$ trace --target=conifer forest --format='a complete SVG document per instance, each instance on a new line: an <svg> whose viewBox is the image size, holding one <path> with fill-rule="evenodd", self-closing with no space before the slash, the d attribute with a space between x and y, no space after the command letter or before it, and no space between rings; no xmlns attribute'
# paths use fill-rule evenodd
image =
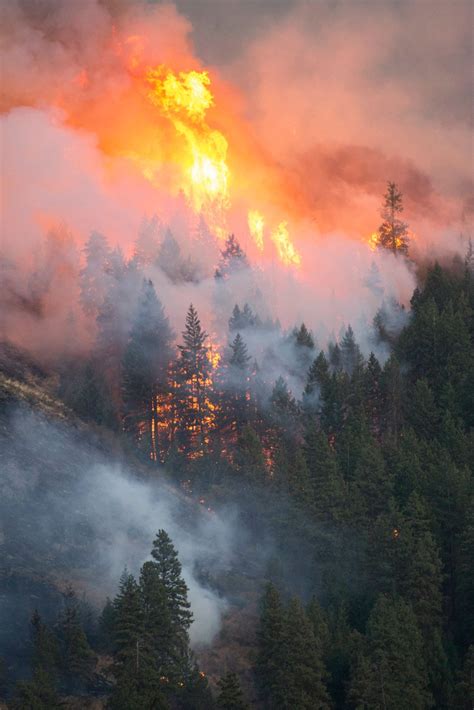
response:
<svg viewBox="0 0 474 710"><path fill-rule="evenodd" d="M471 710L474 703L474 254L466 97L473 92L468 70L473 58L472 3L304 1L110 0L12 0L4 3L4 91L0 112L3 145L0 292L0 710Z"/></svg>

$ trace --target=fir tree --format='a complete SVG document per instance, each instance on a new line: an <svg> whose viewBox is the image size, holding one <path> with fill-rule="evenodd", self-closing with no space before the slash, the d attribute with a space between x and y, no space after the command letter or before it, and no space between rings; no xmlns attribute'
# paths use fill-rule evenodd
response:
<svg viewBox="0 0 474 710"><path fill-rule="evenodd" d="M266 708L286 708L287 692L287 679L285 671L288 651L287 647L284 611L278 591L273 584L269 583L266 587L261 603L260 621L257 632L258 653L255 668L257 684L261 696Z"/></svg>
<svg viewBox="0 0 474 710"><path fill-rule="evenodd" d="M32 664L34 668L42 668L45 673L49 675L51 679L51 683L54 683L57 674L59 663L59 654L58 641L54 634L43 622L37 610L35 610L31 619L31 634L33 646L33 657Z"/></svg>
<svg viewBox="0 0 474 710"><path fill-rule="evenodd" d="M93 231L90 235L84 247L85 260L85 264L80 273L80 299L84 312L88 315L96 317L105 297L107 289L107 268L110 256L110 251L106 238L98 232Z"/></svg>
<svg viewBox="0 0 474 710"><path fill-rule="evenodd" d="M187 596L187 587L181 575L181 566L175 549L170 538L164 530L160 530L154 540L151 554L153 559L152 565L161 586L160 593L162 592L164 603L163 623L169 624L169 637L167 641L167 649L169 657L178 665L185 663L188 655L188 646L189 640L188 631L192 621L192 614Z"/></svg>
<svg viewBox="0 0 474 710"><path fill-rule="evenodd" d="M249 706L244 699L237 674L233 673L226 673L218 682L219 694L217 698L217 707L223 710L248 710Z"/></svg>
<svg viewBox="0 0 474 710"><path fill-rule="evenodd" d="M17 684L14 697L12 703L8 705L14 710L60 710L65 705L61 702L50 675L43 667L40 666L35 670L32 681L22 681Z"/></svg>
<svg viewBox="0 0 474 710"><path fill-rule="evenodd" d="M339 519L344 511L344 483L338 469L336 457L329 447L326 435L313 425L306 431L304 449L309 477L312 489L313 507L319 520L333 522Z"/></svg>
<svg viewBox="0 0 474 710"><path fill-rule="evenodd" d="M133 575L124 570L120 580L118 593L113 602L114 620L113 624L115 656L119 674L125 670L129 674L132 670L136 672L139 662L140 645L144 634L144 626L143 609L140 589Z"/></svg>
<svg viewBox="0 0 474 710"><path fill-rule="evenodd" d="M432 699L428 690L428 679L423 657L422 639L411 607L404 600L380 595L370 615L367 627L367 647L359 656L352 678L351 696L356 708L413 708L413 710L423 710L431 706Z"/></svg>
<svg viewBox="0 0 474 710"><path fill-rule="evenodd" d="M356 372L361 372L363 364L363 359L359 347L356 342L352 328L349 325L341 341L341 355L342 365L345 371L351 376Z"/></svg>
<svg viewBox="0 0 474 710"><path fill-rule="evenodd" d="M409 243L407 225L398 217L403 211L402 195L394 182L387 182L387 191L384 197L384 204L381 213L383 221L378 231L379 236L378 245L385 249L391 250L394 254L401 253L407 256Z"/></svg>
<svg viewBox="0 0 474 710"><path fill-rule="evenodd" d="M156 260L157 265L168 277L173 282L179 282L181 279L181 251L178 243L169 229L167 229Z"/></svg>
<svg viewBox="0 0 474 710"><path fill-rule="evenodd" d="M198 448L202 445L210 415L210 385L211 365L209 359L209 349L206 344L208 335L202 328L197 312L191 303L187 313L185 328L183 332L183 344L178 346L179 356L176 375L177 385L177 406L181 429L180 433L185 442L185 449Z"/></svg>
<svg viewBox="0 0 474 710"><path fill-rule="evenodd" d="M134 250L133 259L142 267L149 266L155 264L158 258L159 250L159 242L163 227L157 215L153 215L150 219L144 218L134 245Z"/></svg>
<svg viewBox="0 0 474 710"><path fill-rule="evenodd" d="M147 443L147 456L156 461L159 458L157 436L158 415L156 397L165 392L167 385L168 365L171 358L171 343L173 334L163 308L156 295L152 282L144 280L137 311L122 362L122 393L124 405L124 428L133 433L138 443L145 430L148 434Z"/></svg>
<svg viewBox="0 0 474 710"><path fill-rule="evenodd" d="M290 602L286 611L285 626L287 653L285 668L286 674L286 689L284 703L278 707L288 710L328 710L331 706L325 683L327 673L322 658L321 651L315 639L311 623L308 619L301 604L298 599L294 598Z"/></svg>
<svg viewBox="0 0 474 710"><path fill-rule="evenodd" d="M60 645L62 674L67 688L80 689L87 685L91 678L96 661L96 657L89 644L82 626L78 601L72 589L68 589L64 595L65 607L59 619L57 626Z"/></svg>
<svg viewBox="0 0 474 710"><path fill-rule="evenodd" d="M221 257L218 268L216 271L216 277L221 278L227 277L235 272L248 267L248 261L246 256L239 243L233 234L230 234L226 240L224 249L221 252Z"/></svg>

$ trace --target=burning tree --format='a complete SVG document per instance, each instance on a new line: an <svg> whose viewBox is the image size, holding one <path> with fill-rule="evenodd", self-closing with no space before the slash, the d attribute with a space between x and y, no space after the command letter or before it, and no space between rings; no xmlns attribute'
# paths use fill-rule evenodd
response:
<svg viewBox="0 0 474 710"><path fill-rule="evenodd" d="M154 461L158 460L157 442L158 420L159 413L157 405L157 400L167 387L167 370L171 355L171 345L173 334L163 308L156 295L152 281L144 280L137 311L122 362L122 393L124 405L124 428L134 434L137 442L146 441L150 452L150 458Z"/></svg>
<svg viewBox="0 0 474 710"><path fill-rule="evenodd" d="M390 250L395 254L400 253L407 255L409 242L407 224L398 217L403 211L402 193L398 189L394 182L388 182L387 187L387 191L384 196L384 204L381 211L381 215L384 221L379 228L378 233L377 246Z"/></svg>
<svg viewBox="0 0 474 710"><path fill-rule="evenodd" d="M186 318L185 329L183 333L183 344L178 346L179 350L179 357L176 367L176 412L179 425L179 444L183 450L196 452L201 448L206 438L206 434L212 426L214 418L213 411L214 407L210 399L212 364L210 358L210 351L206 343L208 335L202 327L196 310L191 303Z"/></svg>

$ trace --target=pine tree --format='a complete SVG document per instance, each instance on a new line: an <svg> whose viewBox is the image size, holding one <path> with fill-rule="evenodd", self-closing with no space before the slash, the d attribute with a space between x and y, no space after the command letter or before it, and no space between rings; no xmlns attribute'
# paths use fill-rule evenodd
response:
<svg viewBox="0 0 474 710"><path fill-rule="evenodd" d="M341 355L342 365L345 371L351 376L357 372L361 372L363 365L363 358L358 345L357 345L352 328L349 325L341 341Z"/></svg>
<svg viewBox="0 0 474 710"><path fill-rule="evenodd" d="M368 360L366 369L363 376L363 400L364 406L371 432L377 438L380 436L382 424L383 406L382 380L382 370L378 361L373 352L371 352Z"/></svg>
<svg viewBox="0 0 474 710"><path fill-rule="evenodd" d="M206 344L208 335L202 328L197 312L191 303L187 313L185 328L183 332L183 344L178 346L179 352L179 358L176 369L178 418L180 423L180 436L183 441L183 447L185 451L199 450L202 446L212 418L210 402L211 388L211 365L209 359L209 349Z"/></svg>
<svg viewBox="0 0 474 710"><path fill-rule="evenodd" d="M156 214L149 218L145 217L142 222L137 238L134 245L134 250L133 259L142 267L149 266L155 264L158 258L159 250L159 241L163 230L163 226Z"/></svg>
<svg viewBox="0 0 474 710"><path fill-rule="evenodd" d="M308 619L301 604L298 599L294 598L289 603L285 617L285 631L287 651L285 668L286 676L286 688L284 704L278 706L287 710L328 710L331 706L325 683L327 673L322 658L320 649L315 639L311 623Z"/></svg>
<svg viewBox="0 0 474 710"><path fill-rule="evenodd" d="M40 666L35 670L32 681L22 681L17 684L14 697L12 703L8 706L14 710L60 710L65 705L61 702L50 675L45 669Z"/></svg>
<svg viewBox="0 0 474 710"><path fill-rule="evenodd" d="M407 420L417 433L417 435L430 441L436 437L438 430L440 416L435 403L435 399L432 391L426 379L419 379L411 390L407 406Z"/></svg>
<svg viewBox="0 0 474 710"><path fill-rule="evenodd" d="M234 462L238 472L241 474L238 481L238 485L242 486L242 476L245 482L253 484L258 483L264 483L266 476L266 464L261 441L256 431L249 423L242 427L238 438Z"/></svg>
<svg viewBox="0 0 474 710"><path fill-rule="evenodd" d="M35 610L31 619L31 634L33 646L33 655L32 664L34 668L42 668L45 673L49 675L51 679L51 683L54 683L57 674L59 663L59 654L58 641L54 634L43 622L37 610Z"/></svg>
<svg viewBox="0 0 474 710"><path fill-rule="evenodd" d="M153 543L152 554L153 560L150 564L155 572L161 588L158 590L163 600L163 609L160 614L164 626L169 625L169 636L164 643L160 652L166 652L171 662L176 665L178 672L188 660L188 646L189 642L188 631L192 621L192 614L187 596L187 587L181 575L181 566L175 549L170 538L164 530L160 530Z"/></svg>
<svg viewBox="0 0 474 710"><path fill-rule="evenodd" d="M181 251L178 243L169 229L167 229L156 260L156 264L168 277L174 284L181 280L181 265L182 267Z"/></svg>
<svg viewBox="0 0 474 710"><path fill-rule="evenodd" d="M287 647L284 611L278 591L273 584L269 583L266 587L261 603L260 619L257 634L258 651L255 668L257 684L261 698L267 708L286 708L287 692L287 680L285 671L288 651Z"/></svg>
<svg viewBox="0 0 474 710"><path fill-rule="evenodd" d="M387 191L384 197L384 204L381 213L383 221L378 231L379 236L378 245L385 249L391 250L394 254L401 253L407 256L409 243L407 225L398 217L403 211L402 195L394 182L387 182Z"/></svg>
<svg viewBox="0 0 474 710"><path fill-rule="evenodd" d="M380 595L370 615L367 626L367 646L360 654L352 676L351 693L352 700L357 708L409 708L415 710L424 710L432 705L432 699L428 690L428 679L423 657L423 648L422 639L416 623L416 618L411 608L404 600Z"/></svg>
<svg viewBox="0 0 474 710"><path fill-rule="evenodd" d="M225 393L221 397L222 403L220 419L224 425L230 425L232 429L238 429L250 419L250 379L249 364L251 359L248 354L247 347L241 335L238 332L229 347L229 351L222 374L222 385Z"/></svg>
<svg viewBox="0 0 474 710"><path fill-rule="evenodd" d="M60 645L62 674L67 688L76 689L83 688L90 681L96 661L96 657L89 644L83 629L80 614L78 601L73 590L69 588L64 595L65 608L60 617L57 626Z"/></svg>
<svg viewBox="0 0 474 710"><path fill-rule="evenodd" d="M232 354L229 360L229 364L234 368L241 371L245 371L246 370L251 359L248 354L247 347L240 333L237 333L233 341L230 345L230 347Z"/></svg>
<svg viewBox="0 0 474 710"><path fill-rule="evenodd" d="M308 604L306 612L308 619L311 623L315 641L322 658L325 657L329 649L330 637L329 626L326 613L324 611L315 596L313 596Z"/></svg>
<svg viewBox="0 0 474 710"><path fill-rule="evenodd" d="M98 646L100 651L107 653L113 653L115 650L115 622L116 620L114 604L112 600L107 596L106 602L98 620Z"/></svg>
<svg viewBox="0 0 474 710"><path fill-rule="evenodd" d="M217 707L223 710L248 710L249 706L244 699L238 676L234 673L226 673L218 682L219 694L217 700Z"/></svg>
<svg viewBox="0 0 474 710"><path fill-rule="evenodd" d="M239 243L233 234L230 234L226 240L224 249L221 252L221 257L218 268L216 271L216 278L224 278L244 268L248 268L248 261L246 256Z"/></svg>
<svg viewBox="0 0 474 710"><path fill-rule="evenodd" d="M345 488L343 480L339 473L335 454L331 451L325 434L317 430L315 426L311 426L307 431L305 437L304 451L312 490L313 506L317 516L318 520L332 522L339 520L344 511Z"/></svg>
<svg viewBox="0 0 474 710"><path fill-rule="evenodd" d="M85 260L85 264L80 273L80 299L83 310L88 315L96 317L106 295L108 282L107 269L110 256L110 251L106 238L100 233L92 231L84 248Z"/></svg>
<svg viewBox="0 0 474 710"><path fill-rule="evenodd" d="M385 364L382 373L382 387L384 407L384 418L383 425L384 433L390 438L397 442L403 422L402 407L403 392L402 387L402 378L398 361L396 357L392 354Z"/></svg>
<svg viewBox="0 0 474 710"><path fill-rule="evenodd" d="M296 401L288 387L284 379L280 376L276 381L270 398L271 414L272 419L281 429L285 435L291 435L295 428L297 420L298 410L298 406Z"/></svg>
<svg viewBox="0 0 474 710"><path fill-rule="evenodd" d="M119 591L113 602L114 618L113 628L114 636L115 658L119 668L119 674L123 671L130 673L133 669L135 673L139 663L140 646L144 633L143 609L140 589L133 575L124 570L119 582Z"/></svg>
<svg viewBox="0 0 474 710"><path fill-rule="evenodd" d="M147 456L156 461L159 457L157 435L158 423L157 396L165 392L167 387L168 365L171 358L171 345L173 334L163 308L156 295L152 282L144 280L134 322L124 354L122 364L122 393L124 405L124 428L132 433L139 444L144 432L147 432Z"/></svg>

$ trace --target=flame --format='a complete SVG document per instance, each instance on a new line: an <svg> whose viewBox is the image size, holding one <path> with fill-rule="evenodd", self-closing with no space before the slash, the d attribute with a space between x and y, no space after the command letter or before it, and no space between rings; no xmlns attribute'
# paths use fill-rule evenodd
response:
<svg viewBox="0 0 474 710"><path fill-rule="evenodd" d="M213 95L209 89L210 79L207 72L181 72L177 75L162 67L147 70L146 79L153 89L147 94L150 101L162 111L172 122L178 134L184 138L187 151L185 162L182 188L196 211L205 213L211 225L219 236L225 235L225 210L230 206L229 185L229 169L227 163L228 142L220 131L210 128L205 120L207 111L214 103Z"/></svg>
<svg viewBox="0 0 474 710"><path fill-rule="evenodd" d="M271 237L275 244L279 257L284 264L298 266L301 264L301 257L295 248L289 236L287 222L283 220L272 233Z"/></svg>
<svg viewBox="0 0 474 710"><path fill-rule="evenodd" d="M379 244L379 237L378 233L374 232L370 236L367 241L368 241L369 248L374 252L377 248Z"/></svg>
<svg viewBox="0 0 474 710"><path fill-rule="evenodd" d="M263 251L264 245L263 235L264 223L264 219L262 215L259 211L255 210L249 210L248 215L248 224L250 233L254 240L257 247L260 251Z"/></svg>

